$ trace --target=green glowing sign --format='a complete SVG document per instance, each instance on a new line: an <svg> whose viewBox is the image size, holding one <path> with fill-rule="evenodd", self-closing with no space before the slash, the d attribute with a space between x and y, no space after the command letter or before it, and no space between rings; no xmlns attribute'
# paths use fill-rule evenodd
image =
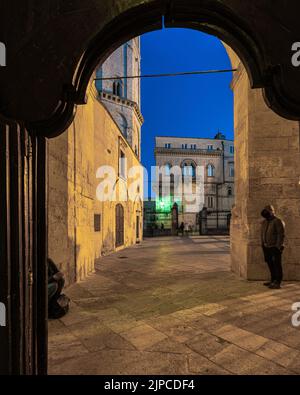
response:
<svg viewBox="0 0 300 395"><path fill-rule="evenodd" d="M169 196L169 198L165 198L157 199L156 204L156 211L161 212L169 213L172 210L173 204L170 198Z"/></svg>

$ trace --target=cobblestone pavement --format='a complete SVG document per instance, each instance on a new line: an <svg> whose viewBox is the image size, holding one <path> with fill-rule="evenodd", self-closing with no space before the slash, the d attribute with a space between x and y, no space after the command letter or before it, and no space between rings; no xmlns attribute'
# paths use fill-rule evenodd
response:
<svg viewBox="0 0 300 395"><path fill-rule="evenodd" d="M279 375L300 374L300 328L294 328L291 323L292 304L300 301L300 283L286 283L281 290L270 290L264 287L261 282L249 282L239 279L230 272L229 238L224 237L195 237L191 238L169 238L146 240L142 244L100 259L97 264L96 273L84 281L69 288L66 293L73 299L70 312L64 319L49 322L49 374L56 374L225 374L274 374Z"/></svg>

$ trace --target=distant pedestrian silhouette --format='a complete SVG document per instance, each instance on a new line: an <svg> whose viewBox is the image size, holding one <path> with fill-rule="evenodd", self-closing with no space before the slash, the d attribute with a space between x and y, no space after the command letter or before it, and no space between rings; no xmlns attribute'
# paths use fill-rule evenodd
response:
<svg viewBox="0 0 300 395"><path fill-rule="evenodd" d="M184 223L182 222L179 228L179 232L180 230L182 237L184 234Z"/></svg>

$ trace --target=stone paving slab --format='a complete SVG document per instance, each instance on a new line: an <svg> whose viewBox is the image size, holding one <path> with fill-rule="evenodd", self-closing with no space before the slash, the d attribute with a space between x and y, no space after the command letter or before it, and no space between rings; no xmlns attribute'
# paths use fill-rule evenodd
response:
<svg viewBox="0 0 300 395"><path fill-rule="evenodd" d="M65 290L72 300L69 314L60 320L49 321L49 374L182 374L215 375L248 374L273 375L300 374L300 328L293 328L291 322L292 304L300 301L300 283L286 283L281 290L269 290L259 282L250 282L239 279L230 272L229 237L201 237L189 238L163 238L147 240L140 244L98 260L95 274Z"/></svg>

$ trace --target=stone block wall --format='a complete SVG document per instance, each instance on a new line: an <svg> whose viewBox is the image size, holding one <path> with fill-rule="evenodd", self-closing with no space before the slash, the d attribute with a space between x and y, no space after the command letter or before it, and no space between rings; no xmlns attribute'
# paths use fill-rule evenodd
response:
<svg viewBox="0 0 300 395"><path fill-rule="evenodd" d="M261 211L265 205L270 204L274 205L277 215L286 223L286 247L283 256L285 280L300 280L300 187L299 183L300 171L300 158L299 123L281 118L268 108L263 98L262 90L251 90L247 73L237 57L232 51L228 50L234 67L238 67L238 71L235 73L232 85L234 93L235 135L235 186L236 204L233 212L231 228L231 247L232 269L241 276L250 280L264 280L268 278L269 274L263 258L260 239Z"/></svg>

